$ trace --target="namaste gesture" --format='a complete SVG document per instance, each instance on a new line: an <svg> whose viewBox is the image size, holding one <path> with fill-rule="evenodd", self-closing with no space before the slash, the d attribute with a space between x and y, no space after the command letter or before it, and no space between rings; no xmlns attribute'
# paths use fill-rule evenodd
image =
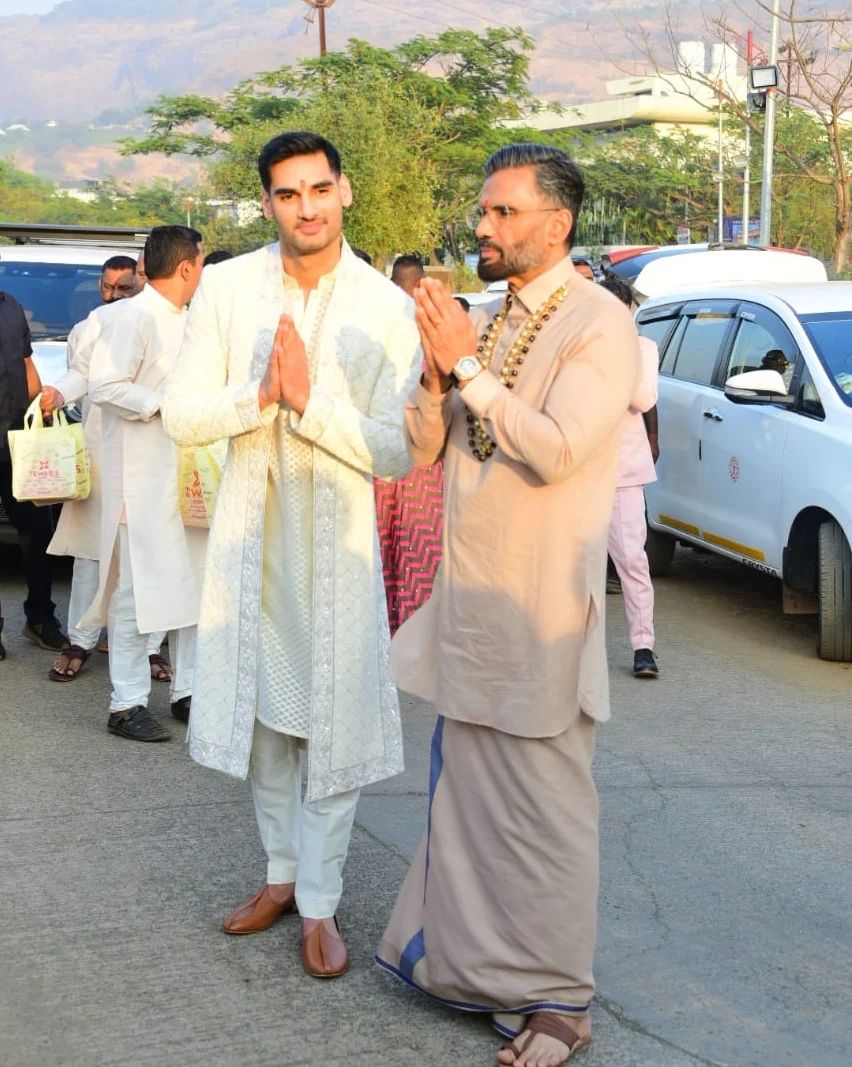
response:
<svg viewBox="0 0 852 1067"><path fill-rule="evenodd" d="M476 334L473 324L467 314L446 287L437 280L428 277L421 280L414 293L416 307L415 316L421 339L427 368L424 379L424 386L432 393L445 392L449 387L448 374L463 356L475 354L476 348Z"/></svg>
<svg viewBox="0 0 852 1067"><path fill-rule="evenodd" d="M310 382L307 357L303 341L297 331L292 318L286 314L282 314L275 335L265 375L260 385L259 402L261 409L277 404L290 408L299 415L303 414L310 395Z"/></svg>

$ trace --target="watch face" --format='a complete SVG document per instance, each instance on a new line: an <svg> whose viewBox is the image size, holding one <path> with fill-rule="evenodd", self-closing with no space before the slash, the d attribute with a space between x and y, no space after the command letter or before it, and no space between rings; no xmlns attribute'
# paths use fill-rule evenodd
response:
<svg viewBox="0 0 852 1067"><path fill-rule="evenodd" d="M480 361L472 356L461 358L457 365L457 376L464 379L470 378L476 375L482 368Z"/></svg>

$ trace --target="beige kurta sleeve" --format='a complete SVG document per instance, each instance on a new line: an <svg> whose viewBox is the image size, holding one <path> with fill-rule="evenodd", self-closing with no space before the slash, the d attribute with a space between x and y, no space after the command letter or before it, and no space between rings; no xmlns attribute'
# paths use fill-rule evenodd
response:
<svg viewBox="0 0 852 1067"><path fill-rule="evenodd" d="M279 412L274 405L262 412L259 406L259 379L232 385L228 384L228 352L225 327L221 319L222 311L232 303L227 293L216 294L215 279L204 277L190 305L186 329L175 369L170 377L162 412L165 430L177 444L187 446L208 444L223 438L237 436L271 424Z"/></svg>
<svg viewBox="0 0 852 1067"><path fill-rule="evenodd" d="M430 393L422 384L418 384L406 403L405 416L406 433L411 461L416 465L432 465L443 455L451 420L453 389L439 396Z"/></svg>
<svg viewBox="0 0 852 1067"><path fill-rule="evenodd" d="M412 319L400 317L389 329L384 339L385 354L366 413L342 399L331 396L317 384L312 385L309 401L301 417L290 411L289 422L292 431L349 465L379 479L397 480L411 469L403 426L404 403L418 375L421 358L418 333Z"/></svg>
<svg viewBox="0 0 852 1067"><path fill-rule="evenodd" d="M508 391L493 373L483 372L465 386L462 393L465 404L485 422L485 428L507 456L528 466L543 482L551 484L563 481L612 433L627 411L636 382L640 361L636 331L626 308L623 315L612 309L589 324L580 336L571 341L571 350L551 385L542 409L537 410Z"/></svg>

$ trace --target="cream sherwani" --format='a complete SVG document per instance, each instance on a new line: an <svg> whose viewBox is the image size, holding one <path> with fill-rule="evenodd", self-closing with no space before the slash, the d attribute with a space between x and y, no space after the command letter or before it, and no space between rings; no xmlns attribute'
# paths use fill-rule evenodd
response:
<svg viewBox="0 0 852 1067"><path fill-rule="evenodd" d="M609 716L603 609L607 531L614 493L621 420L628 408L640 366L636 334L629 312L610 294L577 275L568 257L515 294L490 369L439 399L418 387L405 412L413 462L432 463L443 453L445 464L445 520L443 560L430 601L401 626L392 645L392 675L401 687L435 703L440 716L433 739L428 827L379 948L378 962L407 982L454 1007L492 1013L501 1032L512 1035L524 1026L522 1016L541 1010L581 1015L592 999L597 885L597 798L591 774L595 723ZM568 297L548 317L525 356L512 392L500 384L499 370L523 322L565 283ZM467 441L477 416L497 446L490 459L478 463Z"/></svg>
<svg viewBox="0 0 852 1067"><path fill-rule="evenodd" d="M410 298L354 255L345 243L334 275L311 296L327 306L304 306L303 339L313 362L311 397L303 415L258 407L258 394L280 313L297 298L286 288L278 244L206 269L191 309L186 337L164 408L165 429L181 444L199 444L229 436L229 453L210 535L199 628L197 677L190 728L190 755L200 763L239 777L247 776L260 697L289 661L297 695L309 671L309 708L303 723L308 755L307 798L313 802L397 774L403 767L397 692L387 677L388 628L371 477L396 479L410 468L402 427L404 402L419 374L419 344ZM285 448L290 439L301 451L298 467L270 515L269 466L287 464L296 452ZM285 580L267 598L267 581L275 568L309 582L307 598L298 592L287 606ZM280 719L267 703L262 716L273 729L303 731ZM277 605L287 612L275 637L268 627ZM298 546L278 538L297 529L309 543ZM280 639L279 667L270 664L270 641ZM293 516L296 501L310 505L310 515Z"/></svg>

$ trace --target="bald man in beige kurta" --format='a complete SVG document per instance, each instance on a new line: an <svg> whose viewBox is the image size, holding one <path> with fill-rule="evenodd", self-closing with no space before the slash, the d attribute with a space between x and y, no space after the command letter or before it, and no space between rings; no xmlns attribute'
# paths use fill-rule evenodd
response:
<svg viewBox="0 0 852 1067"><path fill-rule="evenodd" d="M428 829L403 887L378 952L378 962L411 984L455 1008L492 1013L498 1030L513 1037L533 1012L547 1011L574 1016L585 1013L592 997L598 875L597 798L591 772L595 724L610 717L603 617L607 535L614 498L620 423L628 407L639 369L638 339L629 313L612 295L577 275L568 256L514 293L489 369L440 397L419 386L408 402L406 417L413 463L446 462L444 556L431 600L400 628L392 647L392 675L400 687L434 703L439 715L432 747ZM568 291L555 311L547 315L509 391L500 381L500 368L519 330L564 285ZM496 445L491 456L481 461L470 444L478 418Z"/></svg>

